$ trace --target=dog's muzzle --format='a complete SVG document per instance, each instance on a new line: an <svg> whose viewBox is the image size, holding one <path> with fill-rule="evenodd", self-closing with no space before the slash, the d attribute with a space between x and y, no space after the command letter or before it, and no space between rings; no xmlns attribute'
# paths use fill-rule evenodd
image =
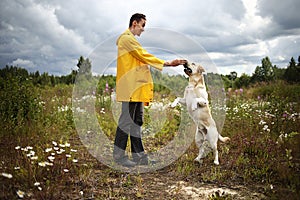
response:
<svg viewBox="0 0 300 200"><path fill-rule="evenodd" d="M188 67L188 64L186 63L182 66L184 66L184 72L188 75L192 74L192 69Z"/></svg>

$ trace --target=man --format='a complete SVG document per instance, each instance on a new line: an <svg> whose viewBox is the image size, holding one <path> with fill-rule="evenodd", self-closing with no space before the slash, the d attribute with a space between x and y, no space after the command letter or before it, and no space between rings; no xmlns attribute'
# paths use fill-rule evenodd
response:
<svg viewBox="0 0 300 200"><path fill-rule="evenodd" d="M116 95L117 101L122 101L122 111L119 120L114 143L113 157L116 162L124 166L131 167L137 165L147 165L149 162L147 154L145 154L141 137L141 127L143 123L143 118L144 104L147 104L153 100L153 83L149 67L150 66L162 71L164 66L177 66L186 63L186 60L181 60L177 59L170 62L165 61L150 54L144 49L142 47L135 37L136 36L140 36L144 29L146 22L146 16L139 13L137 13L131 16L128 29L120 35L117 41L118 51L117 66L116 89ZM130 160L125 154L128 138L128 134L130 134L131 149L133 161Z"/></svg>

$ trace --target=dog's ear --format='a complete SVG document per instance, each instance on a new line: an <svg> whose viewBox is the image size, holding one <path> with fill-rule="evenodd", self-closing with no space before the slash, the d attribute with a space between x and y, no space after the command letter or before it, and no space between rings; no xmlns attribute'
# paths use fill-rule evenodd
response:
<svg viewBox="0 0 300 200"><path fill-rule="evenodd" d="M198 73L203 74L201 73L205 72L204 68L200 65L198 65L197 70Z"/></svg>

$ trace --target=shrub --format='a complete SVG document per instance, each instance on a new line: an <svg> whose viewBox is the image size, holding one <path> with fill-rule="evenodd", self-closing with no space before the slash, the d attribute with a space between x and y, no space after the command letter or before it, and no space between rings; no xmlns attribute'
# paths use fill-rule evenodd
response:
<svg viewBox="0 0 300 200"><path fill-rule="evenodd" d="M256 98L259 96L263 98L269 97L272 96L278 96L282 98L286 98L290 100L289 101L297 102L299 101L300 85L298 84L287 84L286 82L282 81L277 81L277 82L269 84L264 83L260 83L252 88L251 88L249 92L252 98Z"/></svg>
<svg viewBox="0 0 300 200"><path fill-rule="evenodd" d="M20 128L29 123L37 119L38 113L40 112L39 105L39 99L36 90L31 81L27 79L23 80L18 76L16 77L12 77L9 79L1 78L0 93L0 99L1 97L0 106L0 118L2 122L1 125L2 129L7 130L12 130L10 131L15 132Z"/></svg>

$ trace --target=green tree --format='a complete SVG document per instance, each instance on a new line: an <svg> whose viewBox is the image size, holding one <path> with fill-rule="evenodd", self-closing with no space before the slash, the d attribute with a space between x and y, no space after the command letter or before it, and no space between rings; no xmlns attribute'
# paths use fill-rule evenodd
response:
<svg viewBox="0 0 300 200"><path fill-rule="evenodd" d="M51 85L51 79L48 73L49 72L44 72L40 77L40 81L38 81L42 84L40 85L46 86L47 85Z"/></svg>
<svg viewBox="0 0 300 200"><path fill-rule="evenodd" d="M236 79L234 85L235 83L235 87L240 88L244 87L248 87L250 83L251 77L248 75L244 73L242 75Z"/></svg>
<svg viewBox="0 0 300 200"><path fill-rule="evenodd" d="M275 64L273 71L274 69L274 75L276 80L283 80L284 78L284 74L286 70L287 69L282 68L278 68Z"/></svg>
<svg viewBox="0 0 300 200"><path fill-rule="evenodd" d="M289 61L289 65L286 70L284 74L284 78L287 82L294 83L299 83L300 81L300 67L298 62L298 66L296 63L293 57L292 56L290 63Z"/></svg>
<svg viewBox="0 0 300 200"><path fill-rule="evenodd" d="M270 57L266 57L262 59L262 66L257 66L254 73L252 77L252 82L266 82L273 81L275 79L274 68L269 58Z"/></svg>
<svg viewBox="0 0 300 200"><path fill-rule="evenodd" d="M237 72L233 71L232 73L231 71L229 75L226 75L231 82L231 86L229 87L233 88L234 85L233 84L237 77Z"/></svg>
<svg viewBox="0 0 300 200"><path fill-rule="evenodd" d="M228 77L230 75L221 75L222 80L224 85L224 89L227 89L231 87L231 82Z"/></svg>
<svg viewBox="0 0 300 200"><path fill-rule="evenodd" d="M88 58L86 59L82 56L80 56L80 59L79 57L77 65L78 69L78 73L82 75L85 75L86 78L90 78L92 76L91 67L92 67L91 63Z"/></svg>

